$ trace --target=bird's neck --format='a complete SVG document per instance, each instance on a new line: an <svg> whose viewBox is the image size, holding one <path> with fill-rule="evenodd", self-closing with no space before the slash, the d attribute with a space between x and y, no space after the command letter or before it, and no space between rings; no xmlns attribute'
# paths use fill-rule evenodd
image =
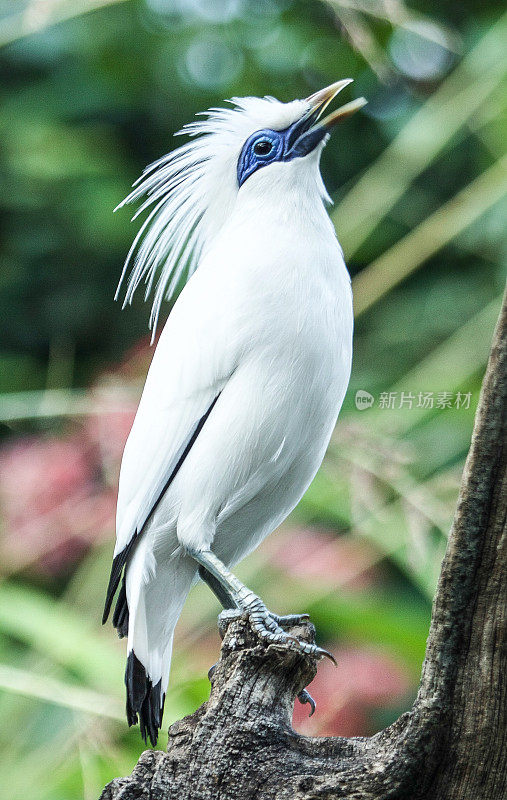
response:
<svg viewBox="0 0 507 800"><path fill-rule="evenodd" d="M316 187L312 187L305 191L289 186L277 186L275 191L265 193L260 199L255 193L246 194L239 199L228 223L233 229L255 227L260 230L268 228L274 229L295 230L301 236L303 232L324 237L335 236L334 231L321 195Z"/></svg>
<svg viewBox="0 0 507 800"><path fill-rule="evenodd" d="M205 261L214 272L218 266L227 274L227 281L232 280L231 269L235 279L252 286L263 287L262 291L266 291L268 285L282 291L287 289L287 282L305 287L303 292L296 288L299 296L306 297L309 286L317 283L332 289L332 293L341 293L343 284L346 292L350 282L336 235L320 194L316 192L307 194L289 189L284 193L265 194L260 204L253 194L243 196L218 234L211 242L205 253Z"/></svg>

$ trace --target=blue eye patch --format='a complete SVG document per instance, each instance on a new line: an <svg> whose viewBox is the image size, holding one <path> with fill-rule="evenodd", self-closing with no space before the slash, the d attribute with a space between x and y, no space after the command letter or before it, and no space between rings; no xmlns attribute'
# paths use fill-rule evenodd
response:
<svg viewBox="0 0 507 800"><path fill-rule="evenodd" d="M264 129L253 134L246 140L239 158L237 168L237 174L239 186L241 186L248 177L261 166L277 160L281 160L284 148L284 132L280 132L268 129Z"/></svg>
<svg viewBox="0 0 507 800"><path fill-rule="evenodd" d="M316 120L317 112L311 112L283 131L277 131L269 129L263 129L256 132L247 139L242 149L237 166L237 175L239 187L245 182L248 177L260 168L276 161L288 161L294 158L306 156L323 139L327 132L324 127L311 127Z"/></svg>

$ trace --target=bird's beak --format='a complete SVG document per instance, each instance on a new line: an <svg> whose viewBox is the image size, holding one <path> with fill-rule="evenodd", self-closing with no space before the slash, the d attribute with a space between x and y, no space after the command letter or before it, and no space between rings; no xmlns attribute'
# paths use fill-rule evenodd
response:
<svg viewBox="0 0 507 800"><path fill-rule="evenodd" d="M352 79L343 79L311 95L306 100L310 107L309 111L298 121L291 126L287 138L287 150L289 158L302 157L311 152L326 136L332 127L342 120L356 112L366 104L365 98L361 97L346 104L323 118L322 114L336 95L350 83Z"/></svg>
<svg viewBox="0 0 507 800"><path fill-rule="evenodd" d="M348 85L352 82L352 79L344 79L334 83L327 87L309 96L306 100L313 108L312 116L315 123L315 127L322 127L327 131L339 122L353 114L364 106L367 102L363 96L342 106L322 119L322 114L334 98Z"/></svg>

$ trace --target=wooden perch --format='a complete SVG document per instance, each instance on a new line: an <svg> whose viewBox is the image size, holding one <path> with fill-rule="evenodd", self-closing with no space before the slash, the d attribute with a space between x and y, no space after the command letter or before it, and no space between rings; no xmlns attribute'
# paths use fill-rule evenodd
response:
<svg viewBox="0 0 507 800"><path fill-rule="evenodd" d="M507 314L505 303L498 323L476 417L472 441L463 476L459 500L437 588L420 687L412 709L391 726L370 738L311 738L298 735L290 728L295 695L314 678L317 667L315 660L294 652L266 648L252 631L247 620L223 618L218 625L223 639L220 660L213 676L210 699L193 714L170 726L167 752L145 751L130 777L113 780L103 791L102 800L149 798L153 800L308 800L312 799L385 800L505 800L507 796L507 564L506 531L507 492L506 477ZM313 641L314 627L309 622L294 629L294 635Z"/></svg>

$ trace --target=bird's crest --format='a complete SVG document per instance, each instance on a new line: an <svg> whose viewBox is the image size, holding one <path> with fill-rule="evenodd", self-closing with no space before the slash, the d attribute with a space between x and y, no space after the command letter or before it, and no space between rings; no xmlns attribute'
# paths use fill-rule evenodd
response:
<svg viewBox="0 0 507 800"><path fill-rule="evenodd" d="M142 281L146 283L145 300L156 284L149 325L155 335L162 300L171 298L182 281L188 279L195 270L207 244L220 229L230 212L238 191L236 165L244 141L257 130L264 127L283 130L308 111L308 103L302 99L283 104L272 97L232 98L232 108L212 108L202 114L203 118L186 125L177 135L188 134L190 140L146 168L131 192L117 208L146 197L132 219L151 208L134 240L126 259L116 294L117 299L129 268L131 268L123 305L131 303L136 290Z"/></svg>

